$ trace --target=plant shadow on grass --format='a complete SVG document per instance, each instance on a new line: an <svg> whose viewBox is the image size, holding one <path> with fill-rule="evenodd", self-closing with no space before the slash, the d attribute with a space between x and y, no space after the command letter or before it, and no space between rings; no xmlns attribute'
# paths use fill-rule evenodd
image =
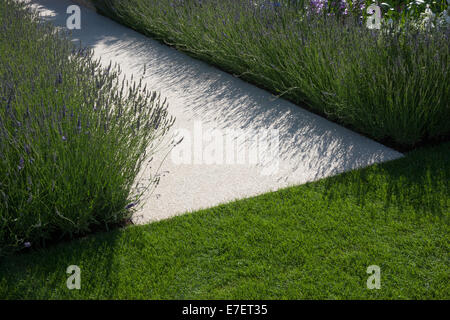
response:
<svg viewBox="0 0 450 320"><path fill-rule="evenodd" d="M122 233L122 229L111 230L111 231L98 233L94 236L88 236L68 242L59 243L44 249L32 249L15 255L0 259L0 298L5 297L9 299L26 299L32 297L46 296L50 299L86 299L85 292L92 292L90 298L94 299L102 296L102 292L90 290L90 283L97 283L103 279L102 291L107 292L115 292L114 287L118 282L113 280L119 277L115 272L118 261L113 260L117 249L116 243ZM79 266L81 273L81 290L74 289L69 290L66 283L71 274L66 273L67 268L72 265ZM20 282L29 277L35 280L31 283L25 284ZM95 259L91 256L95 252Z"/></svg>
<svg viewBox="0 0 450 320"><path fill-rule="evenodd" d="M405 211L418 213L417 218L428 218L432 215L436 218L445 218L448 223L450 199L450 141L437 146L425 147L410 152L405 158L375 165L365 169L354 171L328 179L321 180L320 184L323 188L323 197L331 202L340 197L356 197L356 202L363 207L377 203L381 203L384 211L395 208L401 216ZM340 184L340 188L335 187Z"/></svg>

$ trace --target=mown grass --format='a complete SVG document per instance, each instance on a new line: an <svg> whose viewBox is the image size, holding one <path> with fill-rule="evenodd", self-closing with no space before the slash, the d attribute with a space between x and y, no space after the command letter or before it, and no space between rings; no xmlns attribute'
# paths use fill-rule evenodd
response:
<svg viewBox="0 0 450 320"><path fill-rule="evenodd" d="M386 144L406 150L433 140L441 140L450 138L449 76L450 28L436 29L426 32L407 28L402 32L394 32L396 26L382 32L368 29L362 26L357 14L348 16L304 13L302 0L297 6L294 1L282 1L280 6L273 1L221 0L176 0L92 0L101 12L138 31L155 38L206 61L274 93Z"/></svg>
<svg viewBox="0 0 450 320"><path fill-rule="evenodd" d="M7 299L35 298L42 299L305 299L450 299L449 251L450 179L450 142L439 146L424 148L407 154L405 158L355 171L319 181L227 204L143 226L135 226L94 235L75 241L10 257L0 263L0 298ZM378 265L381 269L381 290L368 290L366 286L368 265ZM68 290L66 268L70 265L78 265L81 269L81 290Z"/></svg>
<svg viewBox="0 0 450 320"><path fill-rule="evenodd" d="M127 83L116 66L102 68L99 61L93 60L91 50L77 48L66 34L58 31L54 26L39 19L37 14L16 1L0 1L0 248L0 256L28 246L39 246L46 242L75 236L89 232L94 229L105 228L121 223L132 215L130 207L136 205L142 192L136 188L138 174L174 120L167 114L167 104L159 99L159 95L150 91L141 84ZM155 185L157 177L150 175L143 188Z"/></svg>

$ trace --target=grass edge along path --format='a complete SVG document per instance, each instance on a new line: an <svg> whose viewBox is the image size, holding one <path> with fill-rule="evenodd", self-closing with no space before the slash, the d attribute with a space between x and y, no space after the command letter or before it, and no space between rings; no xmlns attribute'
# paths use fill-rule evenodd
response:
<svg viewBox="0 0 450 320"><path fill-rule="evenodd" d="M38 298L42 299L292 299L450 299L449 251L450 142L438 146L423 148L407 154L405 158L357 170L304 185L292 187L143 226L135 226L93 235L74 241L9 257L0 263L0 299ZM366 272L368 265L378 265L381 269L381 290L367 290L366 283L369 276ZM78 265L81 269L81 290L68 290L66 268L70 265Z"/></svg>

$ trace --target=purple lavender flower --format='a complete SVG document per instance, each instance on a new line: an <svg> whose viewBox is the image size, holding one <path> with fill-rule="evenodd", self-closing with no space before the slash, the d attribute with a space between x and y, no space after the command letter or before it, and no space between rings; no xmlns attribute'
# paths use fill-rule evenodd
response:
<svg viewBox="0 0 450 320"><path fill-rule="evenodd" d="M326 9L326 8L328 4L328 0L311 0L310 2L310 6L314 11L316 13L321 13L322 11L322 10Z"/></svg>
<svg viewBox="0 0 450 320"><path fill-rule="evenodd" d="M24 160L22 156L19 161L18 170L21 171L24 167Z"/></svg>
<svg viewBox="0 0 450 320"><path fill-rule="evenodd" d="M57 78L55 82L55 84L61 84L63 80L62 78L62 74L60 73L58 73Z"/></svg>
<svg viewBox="0 0 450 320"><path fill-rule="evenodd" d="M335 12L337 12L345 15L348 14L348 5L346 0L335 0L331 1L325 0L310 0L310 7L314 13L318 14L327 11L332 11L327 13L327 15L334 15Z"/></svg>
<svg viewBox="0 0 450 320"><path fill-rule="evenodd" d="M129 209L130 209L136 205L135 203L131 203L129 204L124 208L128 210Z"/></svg>

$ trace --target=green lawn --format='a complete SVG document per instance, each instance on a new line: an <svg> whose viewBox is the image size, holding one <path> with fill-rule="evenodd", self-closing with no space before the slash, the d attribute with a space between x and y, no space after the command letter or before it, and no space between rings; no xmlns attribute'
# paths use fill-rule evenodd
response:
<svg viewBox="0 0 450 320"><path fill-rule="evenodd" d="M450 299L449 251L450 143L409 152L405 158L315 182L227 204L144 226L135 226L94 235L68 243L59 244L47 249L10 256L0 263L0 298L76 299L85 298L190 299L345 299L416 299ZM66 287L66 268L73 263L81 268L81 290L69 291ZM381 290L366 290L367 270L368 265L379 265L381 269Z"/></svg>

